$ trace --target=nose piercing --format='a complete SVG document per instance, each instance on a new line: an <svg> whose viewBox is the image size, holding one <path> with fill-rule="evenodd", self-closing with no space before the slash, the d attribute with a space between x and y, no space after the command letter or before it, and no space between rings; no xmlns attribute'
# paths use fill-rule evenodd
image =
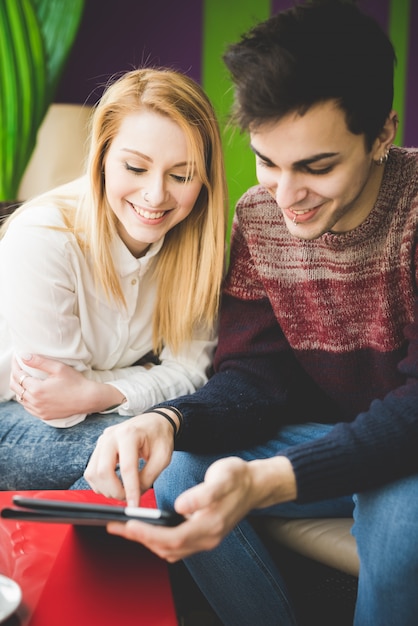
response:
<svg viewBox="0 0 418 626"><path fill-rule="evenodd" d="M148 202L149 202L148 192L145 192L143 195L145 201Z"/></svg>

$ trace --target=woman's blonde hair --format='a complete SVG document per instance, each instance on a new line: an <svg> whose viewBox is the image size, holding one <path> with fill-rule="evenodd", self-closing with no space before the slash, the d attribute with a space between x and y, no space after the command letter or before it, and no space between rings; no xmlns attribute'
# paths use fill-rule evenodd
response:
<svg viewBox="0 0 418 626"><path fill-rule="evenodd" d="M166 234L164 244L159 254L156 269L158 289L153 324L153 349L159 352L163 345L169 345L176 352L184 342L191 339L193 329L198 326L214 327L217 317L224 266L226 221L227 217L227 192L220 132L212 105L200 86L190 78L176 71L163 68L128 71L107 87L92 116L90 149L87 162L88 190L74 212L63 209L66 225L73 230L81 246L89 253L97 281L101 284L108 296L123 304L125 300L109 249L112 238L116 235L116 218L106 199L104 180L104 162L111 143L119 131L122 121L129 115L145 108L166 116L179 125L185 135L189 152L189 162L194 163L195 173L202 181L202 189L191 213Z"/></svg>

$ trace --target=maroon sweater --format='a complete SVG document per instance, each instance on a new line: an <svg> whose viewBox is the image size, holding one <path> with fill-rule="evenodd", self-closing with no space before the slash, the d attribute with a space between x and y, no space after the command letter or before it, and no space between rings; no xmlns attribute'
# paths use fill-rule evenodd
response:
<svg viewBox="0 0 418 626"><path fill-rule="evenodd" d="M418 151L392 147L376 205L366 220L354 230L343 234L326 234L316 240L306 241L292 237L274 200L259 186L250 189L238 203L233 233L230 268L225 286L214 375L205 387L195 394L171 402L185 413L185 427L179 442L180 448L206 451L233 450L270 438L280 424L314 421L336 424L329 435L314 442L289 448L285 453L291 461L296 474L300 501L308 501L365 490L418 471Z"/></svg>

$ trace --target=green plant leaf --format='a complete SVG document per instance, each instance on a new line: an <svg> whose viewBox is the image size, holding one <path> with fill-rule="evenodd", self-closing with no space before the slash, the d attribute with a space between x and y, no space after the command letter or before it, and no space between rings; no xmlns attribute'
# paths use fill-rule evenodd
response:
<svg viewBox="0 0 418 626"><path fill-rule="evenodd" d="M20 182L36 144L37 133L54 95L60 77L77 32L84 8L84 0L0 0L0 200L17 200L17 194Z"/></svg>
<svg viewBox="0 0 418 626"><path fill-rule="evenodd" d="M18 186L36 141L36 133L44 115L46 86L46 62L42 35L30 0L3 0L0 4L0 90L1 94L0 145L0 198L9 199L16 199Z"/></svg>
<svg viewBox="0 0 418 626"><path fill-rule="evenodd" d="M84 9L85 4L84 0L31 0L38 18L44 41L46 53L47 67L48 97L52 99L69 53L71 49L78 31Z"/></svg>

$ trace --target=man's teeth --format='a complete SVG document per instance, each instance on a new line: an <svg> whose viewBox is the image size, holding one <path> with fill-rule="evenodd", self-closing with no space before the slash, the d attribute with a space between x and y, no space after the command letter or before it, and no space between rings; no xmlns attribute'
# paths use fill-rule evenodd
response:
<svg viewBox="0 0 418 626"><path fill-rule="evenodd" d="M313 210L311 209L307 209L305 210L297 210L299 211L292 210L292 214L293 213L298 216L301 215L303 215Z"/></svg>

